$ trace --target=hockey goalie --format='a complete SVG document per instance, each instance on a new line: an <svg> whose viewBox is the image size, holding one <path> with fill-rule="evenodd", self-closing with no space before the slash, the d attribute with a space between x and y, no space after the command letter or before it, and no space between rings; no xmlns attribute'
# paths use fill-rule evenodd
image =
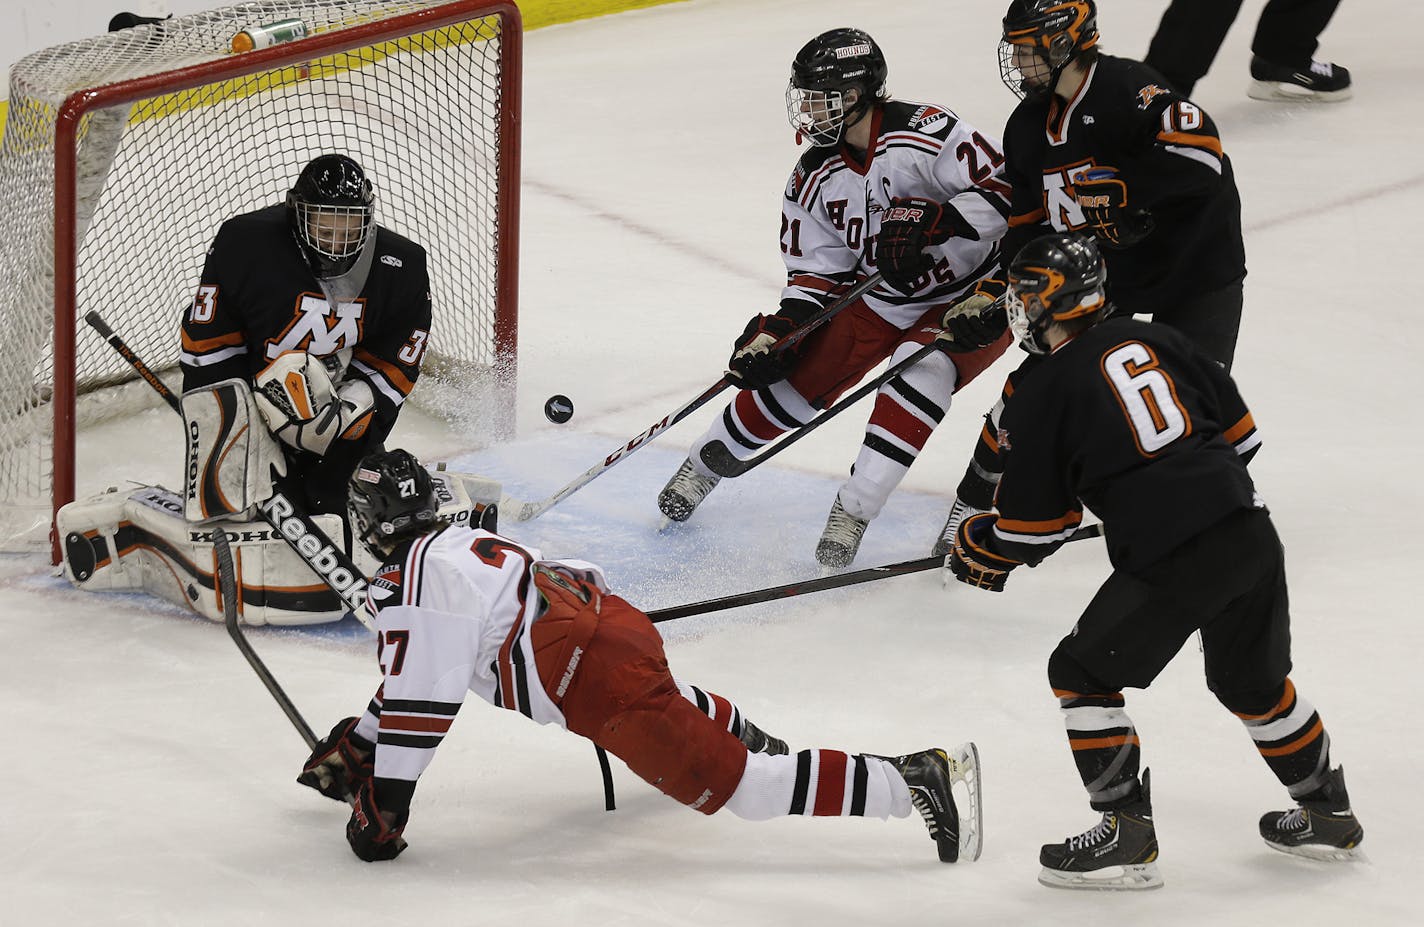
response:
<svg viewBox="0 0 1424 927"><path fill-rule="evenodd" d="M283 202L224 221L207 256L201 283L183 318L180 360L185 447L184 493L150 485L80 500L61 508L57 521L68 579L83 588L148 590L215 620L223 620L212 537L220 529L230 540L239 581L238 612L243 623L297 625L340 620L373 567L345 527L345 488L361 456L381 448L419 375L432 321L425 249L375 222L375 195L362 167L345 155L325 154L305 166ZM491 481L451 471L433 475L441 519L492 528L500 487Z"/></svg>

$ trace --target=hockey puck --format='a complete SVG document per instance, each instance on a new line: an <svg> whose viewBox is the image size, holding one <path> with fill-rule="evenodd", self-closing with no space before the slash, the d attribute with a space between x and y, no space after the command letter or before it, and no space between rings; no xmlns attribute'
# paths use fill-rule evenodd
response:
<svg viewBox="0 0 1424 927"><path fill-rule="evenodd" d="M561 424L568 422L572 417L574 409L572 402L566 395L554 395L547 400L544 406L544 412L547 419L554 423Z"/></svg>

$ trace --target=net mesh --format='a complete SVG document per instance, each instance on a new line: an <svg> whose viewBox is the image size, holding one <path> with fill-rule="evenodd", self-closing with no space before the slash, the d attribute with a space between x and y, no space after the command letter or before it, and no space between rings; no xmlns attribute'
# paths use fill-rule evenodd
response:
<svg viewBox="0 0 1424 927"><path fill-rule="evenodd" d="M0 365L0 549L17 549L43 542L51 514L49 496L55 457L51 402L55 377L54 324L55 123L60 105L72 92L227 59L234 33L280 20L301 19L312 36L436 7L469 8L472 19L415 34L382 36L359 48L286 67L237 76L92 112L80 124L76 150L77 317L96 309L135 352L168 379L176 369L180 318L196 290L207 248L223 219L281 201L303 165L321 152L347 153L365 168L377 191L376 220L427 248L436 318L422 380L412 399L470 386L471 380L495 371L499 228L500 110L507 92L501 68L502 19L477 15L478 4L409 0L263 0L117 32L31 54L12 69L9 112L0 149L0 327L14 362ZM75 381L81 423L101 410L123 409L114 388L136 378L132 368L82 324L76 340ZM128 386L130 402L148 391Z"/></svg>

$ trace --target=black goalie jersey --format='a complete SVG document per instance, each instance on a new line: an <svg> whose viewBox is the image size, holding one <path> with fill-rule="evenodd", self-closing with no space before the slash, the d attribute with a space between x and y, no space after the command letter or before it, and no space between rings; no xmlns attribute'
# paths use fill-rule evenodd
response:
<svg viewBox="0 0 1424 927"><path fill-rule="evenodd" d="M1032 375L1021 377L1004 407L997 439L1004 468L996 499L999 517L986 544L995 553L1034 565L1056 550L1082 521L1085 505L1102 520L1110 559L1116 569L1130 570L1145 566L1234 511L1260 505L1245 463L1260 444L1252 417L1229 375L1172 328L1118 317L1086 330L1046 358L1031 358Z"/></svg>
<svg viewBox="0 0 1424 927"><path fill-rule="evenodd" d="M1136 61L1103 55L1090 67L1083 84L1072 99L1025 100L1014 110L1005 129L1005 178L1013 188L1013 207L1002 253L1007 264L1024 244L1049 230L1090 232L1072 188L1073 177L1088 168L1114 169L1127 186L1129 206L1150 210L1156 229L1141 242L1121 250L1106 251L1109 296L1124 312L1151 314L1184 300L1220 289L1245 276L1239 198L1230 163L1211 118L1195 104L1175 93L1154 70Z"/></svg>
<svg viewBox="0 0 1424 927"><path fill-rule="evenodd" d="M368 380L376 400L376 412L368 434L378 441L388 432L418 376L431 325L430 289L424 248L397 234L377 225L369 272L360 294L348 301L330 301L304 260L289 228L286 207L278 205L231 218L222 225L208 254L200 286L182 324L181 362L184 391L237 376L250 381L272 360L285 351L303 350L317 357L340 359L345 370L332 378L339 383L354 376Z"/></svg>

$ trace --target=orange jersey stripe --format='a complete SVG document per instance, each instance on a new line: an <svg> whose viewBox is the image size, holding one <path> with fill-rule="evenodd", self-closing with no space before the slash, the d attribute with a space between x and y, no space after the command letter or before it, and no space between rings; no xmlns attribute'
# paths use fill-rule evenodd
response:
<svg viewBox="0 0 1424 927"><path fill-rule="evenodd" d="M354 352L354 356L379 370L394 387L403 395L407 395L412 391L414 384L397 365L382 359L361 347Z"/></svg>
<svg viewBox="0 0 1424 927"><path fill-rule="evenodd" d="M1180 132L1160 132L1157 137L1167 143L1182 145L1207 150L1220 157L1224 154L1219 138L1209 135L1204 135Z"/></svg>
<svg viewBox="0 0 1424 927"><path fill-rule="evenodd" d="M182 347L190 352L201 353L227 346L238 345L244 343L244 336L240 331L205 339L192 339L185 330L181 337Z"/></svg>
<svg viewBox="0 0 1424 927"><path fill-rule="evenodd" d="M1004 530L1017 533L1036 534L1049 534L1079 525L1082 520L1082 511L1072 511L1056 519L1036 521L1011 519L1000 517L996 524Z"/></svg>
<svg viewBox="0 0 1424 927"><path fill-rule="evenodd" d="M1227 441L1233 443L1256 428L1252 415L1248 412L1241 420L1225 432L1224 436Z"/></svg>

